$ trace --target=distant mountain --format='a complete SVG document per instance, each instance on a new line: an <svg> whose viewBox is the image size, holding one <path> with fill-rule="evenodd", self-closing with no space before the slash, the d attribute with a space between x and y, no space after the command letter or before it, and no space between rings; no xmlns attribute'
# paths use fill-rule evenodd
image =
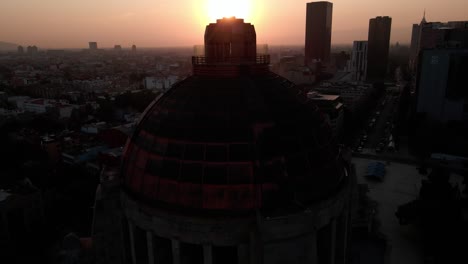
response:
<svg viewBox="0 0 468 264"><path fill-rule="evenodd" d="M11 51L16 50L19 45L17 44L5 42L0 41L0 51Z"/></svg>

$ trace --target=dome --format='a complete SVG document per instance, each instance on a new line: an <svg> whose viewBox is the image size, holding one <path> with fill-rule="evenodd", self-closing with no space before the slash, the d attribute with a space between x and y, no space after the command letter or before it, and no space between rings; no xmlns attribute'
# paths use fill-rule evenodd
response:
<svg viewBox="0 0 468 264"><path fill-rule="evenodd" d="M289 81L269 71L267 62L255 55L253 60L244 61L236 57L235 63L229 63L229 57L224 57L215 63L206 64L205 60L194 59L194 75L180 82L154 101L146 110L133 135L129 140L124 151L122 169L124 190L138 200L155 206L208 211L247 211L276 208L293 203L308 204L328 196L337 190L345 173L337 145L333 142L331 128L316 106L312 103Z"/></svg>
<svg viewBox="0 0 468 264"><path fill-rule="evenodd" d="M129 141L124 153L124 185L129 192L146 201L191 208L206 209L235 210L256 209L281 203L299 196L306 203L325 196L336 189L343 174L343 168L338 158L338 148L332 143L331 130L316 107L302 97L292 83L277 75L270 73L262 75L226 79L200 76L192 76L181 82L155 101L146 111L133 136Z"/></svg>

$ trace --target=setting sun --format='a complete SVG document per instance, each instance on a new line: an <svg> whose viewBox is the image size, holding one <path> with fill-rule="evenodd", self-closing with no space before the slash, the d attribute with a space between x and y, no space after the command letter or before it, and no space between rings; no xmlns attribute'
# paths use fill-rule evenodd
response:
<svg viewBox="0 0 468 264"><path fill-rule="evenodd" d="M213 22L218 19L225 17L230 17L234 16L238 18L242 18L246 20L251 20L252 0L207 0L207 6L208 18Z"/></svg>

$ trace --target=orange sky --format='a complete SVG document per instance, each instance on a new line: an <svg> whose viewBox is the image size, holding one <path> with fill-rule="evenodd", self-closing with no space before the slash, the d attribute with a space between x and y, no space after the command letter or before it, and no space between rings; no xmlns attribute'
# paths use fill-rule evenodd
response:
<svg viewBox="0 0 468 264"><path fill-rule="evenodd" d="M187 46L203 43L204 26L210 22L214 22L214 18L221 9L235 10L237 6L222 7L222 1L226 4L240 3L251 8L247 11L243 10L237 11L248 16L247 21L255 24L259 43L266 43L271 45L286 44L304 44L305 6L308 1L300 0L130 0L0 0L0 40L26 45L36 45L43 48L85 48L89 41L97 41L100 47L112 47L115 43L127 47L134 43L140 47ZM367 39L368 18L384 15L393 17L392 34L392 42L399 41L403 43L409 42L412 23L420 22L425 7L428 21L468 20L468 0L334 0L332 43L350 43L354 40Z"/></svg>

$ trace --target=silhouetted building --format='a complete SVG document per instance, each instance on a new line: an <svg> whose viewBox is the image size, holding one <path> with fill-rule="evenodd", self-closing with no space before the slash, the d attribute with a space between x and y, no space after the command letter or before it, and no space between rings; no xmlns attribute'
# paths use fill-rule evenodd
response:
<svg viewBox="0 0 468 264"><path fill-rule="evenodd" d="M315 2L307 3L306 20L305 52L305 61L306 65L313 65L314 61L328 62L330 58L331 41L332 19L333 4L325 1L321 1L319 2Z"/></svg>
<svg viewBox="0 0 468 264"><path fill-rule="evenodd" d="M121 45L115 45L114 48L114 50L118 52L122 51L122 49Z"/></svg>
<svg viewBox="0 0 468 264"><path fill-rule="evenodd" d="M379 16L370 20L369 25L368 39L367 68L367 80L373 82L380 81L378 82L384 81L387 72L389 49L391 26L392 19L388 16L382 17Z"/></svg>
<svg viewBox="0 0 468 264"><path fill-rule="evenodd" d="M207 26L205 36L206 57L192 57L193 75L178 83L149 106L124 150L121 169L121 192L116 173L104 173L96 197L95 216L93 236L96 247L97 263L160 263L293 263L345 263L349 237L352 194L355 183L354 168L344 156L335 142L326 119L315 104L292 83L269 70L269 55L256 55L256 37L253 25L234 18L225 18Z"/></svg>
<svg viewBox="0 0 468 264"><path fill-rule="evenodd" d="M137 49L136 45L132 45L131 51L134 53L138 50Z"/></svg>
<svg viewBox="0 0 468 264"><path fill-rule="evenodd" d="M412 31L410 47L410 51L409 66L411 70L415 70L417 63L417 59L419 52L419 46L421 31L422 25L426 24L427 22L425 16L425 12L424 15L420 23L421 24L413 24Z"/></svg>
<svg viewBox="0 0 468 264"><path fill-rule="evenodd" d="M367 69L368 61L368 42L366 41L354 41L353 45L353 49L351 57L351 67L352 77L354 81L359 81L361 82L366 80Z"/></svg>
<svg viewBox="0 0 468 264"><path fill-rule="evenodd" d="M24 54L24 50L23 46L18 46L17 49L18 54Z"/></svg>
<svg viewBox="0 0 468 264"><path fill-rule="evenodd" d="M97 42L89 42L89 49L92 50L97 50L98 49L98 45Z"/></svg>
<svg viewBox="0 0 468 264"><path fill-rule="evenodd" d="M344 106L339 95L321 94L317 92L313 91L308 93L308 99L318 106L320 110L326 115L327 121L330 125L334 134L334 136L339 137L343 131L342 130L344 122Z"/></svg>
<svg viewBox="0 0 468 264"><path fill-rule="evenodd" d="M468 120L468 90L465 88L468 87L468 49L435 49L431 50L426 50L421 52L420 75L418 79L417 100L417 113L424 113L427 120L437 122L445 123L451 121L455 121Z"/></svg>
<svg viewBox="0 0 468 264"><path fill-rule="evenodd" d="M26 250L37 247L37 236L43 227L44 221L44 207L40 190L33 186L28 177L14 184L7 186L4 185L0 186L0 258L7 260L15 258ZM7 177L10 175L3 175L2 176Z"/></svg>
<svg viewBox="0 0 468 264"><path fill-rule="evenodd" d="M451 48L468 48L468 21L451 21L446 23L436 22L427 22L424 16L420 24L414 24L413 27L411 45L409 67L416 73L418 66L420 52L425 49L444 48L444 47Z"/></svg>
<svg viewBox="0 0 468 264"><path fill-rule="evenodd" d="M35 46L28 46L27 48L27 52L29 55L33 55L38 53L38 48Z"/></svg>

